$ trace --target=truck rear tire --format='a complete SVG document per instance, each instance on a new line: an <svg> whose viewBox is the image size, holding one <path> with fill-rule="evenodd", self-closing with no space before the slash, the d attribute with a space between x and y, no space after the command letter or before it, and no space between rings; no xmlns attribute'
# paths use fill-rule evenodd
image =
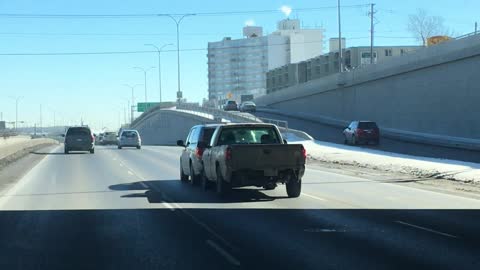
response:
<svg viewBox="0 0 480 270"><path fill-rule="evenodd" d="M224 180L219 167L217 167L216 172L217 176L216 185L216 190L219 195L223 196L228 194L231 190L231 186L229 182L227 182Z"/></svg>
<svg viewBox="0 0 480 270"><path fill-rule="evenodd" d="M301 192L301 183L302 183L301 179L295 179L293 176L292 179L288 182L286 184L286 189L288 197L292 198L296 198L300 196Z"/></svg>

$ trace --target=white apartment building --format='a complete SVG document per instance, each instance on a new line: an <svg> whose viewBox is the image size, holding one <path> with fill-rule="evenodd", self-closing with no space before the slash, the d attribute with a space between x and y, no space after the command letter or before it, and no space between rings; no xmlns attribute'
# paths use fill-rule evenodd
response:
<svg viewBox="0 0 480 270"><path fill-rule="evenodd" d="M228 99L239 101L242 95L252 95L256 97L266 94L266 71L292 63L296 63L322 54L323 31L312 29L300 29L300 24L298 20L291 20L287 19L279 22L277 26L277 31L269 35L264 36L262 27L254 26L247 26L243 28L244 38L233 40L227 37L220 42L208 42L208 65L209 99L221 102Z"/></svg>

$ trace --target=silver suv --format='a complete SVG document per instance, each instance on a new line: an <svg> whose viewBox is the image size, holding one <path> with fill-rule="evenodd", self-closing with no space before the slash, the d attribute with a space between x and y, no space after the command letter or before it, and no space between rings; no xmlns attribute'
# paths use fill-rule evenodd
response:
<svg viewBox="0 0 480 270"><path fill-rule="evenodd" d="M137 149L141 149L141 139L140 135L137 130L122 130L119 137L118 142L118 149L122 149L122 147L136 147Z"/></svg>

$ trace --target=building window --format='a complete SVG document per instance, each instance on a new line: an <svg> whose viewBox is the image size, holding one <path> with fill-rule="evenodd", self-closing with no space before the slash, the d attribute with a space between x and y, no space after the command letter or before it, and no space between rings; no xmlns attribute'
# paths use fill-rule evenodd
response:
<svg viewBox="0 0 480 270"><path fill-rule="evenodd" d="M385 49L385 56L392 56L392 50L391 49L387 49L386 51Z"/></svg>

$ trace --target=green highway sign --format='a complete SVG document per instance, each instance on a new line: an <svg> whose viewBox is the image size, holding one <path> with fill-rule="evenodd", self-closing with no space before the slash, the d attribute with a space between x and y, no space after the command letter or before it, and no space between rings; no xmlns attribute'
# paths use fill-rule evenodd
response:
<svg viewBox="0 0 480 270"><path fill-rule="evenodd" d="M159 105L161 103L157 102L146 102L148 103L143 102L139 102L138 104L137 102L137 112L145 112L149 110L151 108Z"/></svg>

